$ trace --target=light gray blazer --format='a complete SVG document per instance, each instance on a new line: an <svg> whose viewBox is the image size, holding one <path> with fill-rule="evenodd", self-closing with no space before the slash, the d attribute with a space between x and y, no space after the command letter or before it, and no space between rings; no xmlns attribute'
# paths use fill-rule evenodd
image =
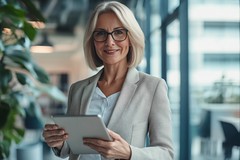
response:
<svg viewBox="0 0 240 160"><path fill-rule="evenodd" d="M107 128L117 133L130 144L132 152L131 160L173 160L172 128L170 105L167 94L167 87L165 81L162 79L154 77L138 71L134 68L129 69L118 99ZM70 88L68 99L68 106L67 115L74 115L85 114L89 106L93 92L102 73L102 70L93 76L84 80L74 83ZM69 156L69 160L78 160L80 156L72 154L66 142L65 143L58 156L63 157ZM146 136L149 135L149 143L146 148Z"/></svg>

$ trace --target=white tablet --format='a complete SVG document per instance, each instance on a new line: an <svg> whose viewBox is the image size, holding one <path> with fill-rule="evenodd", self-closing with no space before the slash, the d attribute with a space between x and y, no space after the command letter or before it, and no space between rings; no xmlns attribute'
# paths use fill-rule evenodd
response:
<svg viewBox="0 0 240 160"><path fill-rule="evenodd" d="M52 116L53 121L61 127L65 129L65 130L69 135L69 139L68 137L67 142L71 150L74 154L98 154L98 152L83 144L83 138L97 138L110 141L112 140L110 136L107 131L106 127L100 116L96 115L87 115L75 116L64 115L60 116Z"/></svg>

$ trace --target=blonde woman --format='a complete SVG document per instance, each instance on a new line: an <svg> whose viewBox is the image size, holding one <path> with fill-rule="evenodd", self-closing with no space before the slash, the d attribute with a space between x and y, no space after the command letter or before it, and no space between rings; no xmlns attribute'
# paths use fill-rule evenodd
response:
<svg viewBox="0 0 240 160"><path fill-rule="evenodd" d="M84 52L87 63L91 69L95 70L99 67L103 67L97 74L91 77L72 84L69 93L67 115L90 114L100 114L109 130L109 134L114 140L110 142L99 139L95 139L87 138L83 140L85 144L98 152L100 154L94 154L74 155L65 141L68 137L67 133L56 125L46 124L43 132L43 136L47 144L52 147L57 156L64 157L68 157L72 160L93 160L110 159L143 160L173 160L172 130L170 106L167 94L167 87L164 80L141 72L136 69L142 59L144 50L144 35L131 10L119 2L112 1L110 2L101 2L95 9L87 25L84 40ZM146 137L149 137L149 144L146 144Z"/></svg>

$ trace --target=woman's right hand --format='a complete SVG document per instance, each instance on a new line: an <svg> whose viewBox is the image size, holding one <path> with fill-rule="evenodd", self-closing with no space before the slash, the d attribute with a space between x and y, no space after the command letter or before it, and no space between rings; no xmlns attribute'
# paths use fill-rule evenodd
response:
<svg viewBox="0 0 240 160"><path fill-rule="evenodd" d="M58 125L54 124L46 124L43 130L42 136L44 137L45 141L48 145L50 147L55 147L60 150L61 149L63 145L65 140L68 138L68 135L62 127L61 129Z"/></svg>

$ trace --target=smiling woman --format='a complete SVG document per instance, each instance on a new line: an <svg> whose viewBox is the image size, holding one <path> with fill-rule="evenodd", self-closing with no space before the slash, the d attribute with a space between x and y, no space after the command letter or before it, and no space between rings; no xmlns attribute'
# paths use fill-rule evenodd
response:
<svg viewBox="0 0 240 160"><path fill-rule="evenodd" d="M100 31L95 31L94 30L93 35L95 50L97 55L100 59L105 67L108 65L117 66L123 66L125 67L121 69L125 72L128 65L128 64L127 55L129 51L130 47L130 44L127 33L127 30L122 28L122 24L115 14L111 12L107 12L99 15L96 25L96 30L102 30ZM105 39L100 39L103 41L96 41L96 38L100 38L98 34L95 33L103 33L101 37ZM119 39L115 41L114 37ZM108 35L110 34L111 36ZM126 75L121 75L124 76Z"/></svg>
<svg viewBox="0 0 240 160"><path fill-rule="evenodd" d="M119 2L111 1L100 3L95 9L86 28L84 39L84 52L86 60L90 68L95 70L99 67L103 68L95 75L86 79L77 82L71 85L68 98L68 106L67 115L73 116L80 115L101 115L104 122L113 141L107 141L94 137L84 137L83 143L97 152L97 154L73 154L67 142L70 135L60 126L46 123L43 133L46 142L54 151L57 156L64 157L69 156L69 159L76 160L101 160L105 159L150 160L160 159L169 160L173 160L172 132L171 115L170 106L167 94L167 87L165 81L160 78L154 77L139 71L136 68L142 60L144 49L144 35L131 10ZM148 147L145 143L147 136L150 139Z"/></svg>
<svg viewBox="0 0 240 160"><path fill-rule="evenodd" d="M98 25L102 25L104 26L105 25L100 23L104 23L105 19L100 20L101 16L99 16L105 13L109 13L108 15L114 16L112 17L107 17L110 18L108 24L109 22L112 26L114 23L118 23L118 24L114 26L119 28L114 28L115 30L118 29L126 29L127 31L127 36L130 42L135 44L131 46L131 50L127 56L128 63L129 67L136 67L141 61L143 57L144 48L145 46L144 40L144 35L141 28L140 27L131 10L124 5L118 8L118 5L117 8L114 4L110 3L106 6L102 5L98 5L95 10L86 27L86 29L84 39L84 52L86 59L87 62L91 69L96 70L98 66L99 67L103 65L102 61L99 58L96 53L95 47L93 45L93 32L97 30L98 29L97 24L98 22ZM108 26L106 26L105 31L108 29L109 30ZM112 33L113 29L112 27L112 31L107 31ZM111 13L115 13L113 15L109 14ZM126 19L125 17L127 17L127 21ZM118 9L121 8L123 9Z"/></svg>

